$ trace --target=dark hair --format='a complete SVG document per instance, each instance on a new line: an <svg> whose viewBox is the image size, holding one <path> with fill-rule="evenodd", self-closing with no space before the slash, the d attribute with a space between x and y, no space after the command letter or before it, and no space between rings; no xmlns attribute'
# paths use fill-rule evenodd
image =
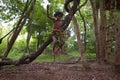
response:
<svg viewBox="0 0 120 80"><path fill-rule="evenodd" d="M63 16L63 13L58 11L56 13L55 11L54 17L57 17L58 15Z"/></svg>

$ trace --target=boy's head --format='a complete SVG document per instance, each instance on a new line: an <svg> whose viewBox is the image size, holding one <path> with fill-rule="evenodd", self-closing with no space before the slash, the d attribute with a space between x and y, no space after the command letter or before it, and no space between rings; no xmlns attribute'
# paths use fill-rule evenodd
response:
<svg viewBox="0 0 120 80"><path fill-rule="evenodd" d="M63 13L58 11L59 12L55 12L54 17L62 17L63 15Z"/></svg>

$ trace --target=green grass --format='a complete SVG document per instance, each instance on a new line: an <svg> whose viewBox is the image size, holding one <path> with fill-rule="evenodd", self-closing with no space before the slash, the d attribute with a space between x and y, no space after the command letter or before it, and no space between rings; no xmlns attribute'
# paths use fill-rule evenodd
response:
<svg viewBox="0 0 120 80"><path fill-rule="evenodd" d="M80 53L77 51L71 51L73 52L69 52L67 55L63 55L59 54L61 55L56 55L55 60L55 61L59 61L64 60L62 61L67 60L68 60L73 57L80 57ZM38 62L53 62L54 60L54 56L53 56L49 53L45 54L43 54L38 57L35 61ZM96 54L92 53L87 53L86 55L87 59L95 59L96 58Z"/></svg>
<svg viewBox="0 0 120 80"><path fill-rule="evenodd" d="M60 54L55 56L55 61L62 61L69 60L71 58L76 57L80 57L80 53L77 51L70 51L72 52L68 52L67 55ZM35 59L35 62L53 62L54 60L54 56L50 53L44 53L46 54L42 54ZM16 60L20 58L23 54L24 53L18 53L15 51L11 51L13 52L9 53L8 57L14 60ZM87 59L95 59L96 57L97 56L93 53L87 53L86 55Z"/></svg>
<svg viewBox="0 0 120 80"><path fill-rule="evenodd" d="M8 56L8 58L10 58L14 60L17 60L22 57L23 53L18 53L14 51L12 52L10 52Z"/></svg>
<svg viewBox="0 0 120 80"><path fill-rule="evenodd" d="M35 61L36 62L53 62L54 60L54 56L49 53L45 53L47 54L43 54L38 57ZM55 57L55 61L67 60L72 57L69 55L56 55Z"/></svg>
<svg viewBox="0 0 120 80"><path fill-rule="evenodd" d="M94 53L87 53L86 55L87 59L96 59L96 54Z"/></svg>

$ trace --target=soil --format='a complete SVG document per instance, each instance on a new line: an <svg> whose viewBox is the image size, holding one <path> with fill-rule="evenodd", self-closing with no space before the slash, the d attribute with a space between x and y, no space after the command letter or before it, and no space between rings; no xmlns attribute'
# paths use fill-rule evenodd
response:
<svg viewBox="0 0 120 80"><path fill-rule="evenodd" d="M32 63L24 65L16 66L18 67L12 66L5 66L1 68L0 73L0 80L120 80L120 73L115 73L113 70L112 66L108 65L100 65L95 62L91 62L90 65L91 69L90 70L86 70L82 67L81 63L76 63L60 62L32 62Z"/></svg>

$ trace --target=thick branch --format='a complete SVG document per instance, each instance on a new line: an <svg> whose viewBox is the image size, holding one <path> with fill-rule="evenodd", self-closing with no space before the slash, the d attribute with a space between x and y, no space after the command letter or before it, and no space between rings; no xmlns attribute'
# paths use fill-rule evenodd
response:
<svg viewBox="0 0 120 80"><path fill-rule="evenodd" d="M88 0L84 0L86 1L76 9L79 10L86 4Z"/></svg>

